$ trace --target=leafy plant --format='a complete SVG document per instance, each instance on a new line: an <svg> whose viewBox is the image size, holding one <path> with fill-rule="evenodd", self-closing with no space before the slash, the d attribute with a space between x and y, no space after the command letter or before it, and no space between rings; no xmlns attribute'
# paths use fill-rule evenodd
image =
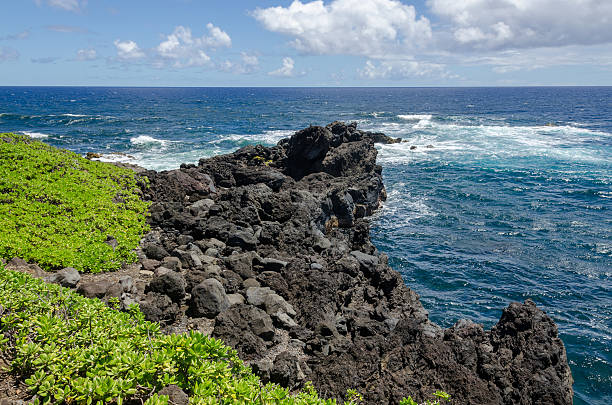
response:
<svg viewBox="0 0 612 405"><path fill-rule="evenodd" d="M167 396L153 395L168 384L176 384L189 394L191 403L214 404L252 403L257 404L335 404L335 400L322 400L310 384L297 394L291 395L287 389L274 384L263 384L238 357L235 351L220 341L197 332L174 335L162 335L158 324L146 321L138 308L134 306L127 312L119 312L94 299L87 299L68 289L36 279L26 274L4 269L0 266L0 350L11 359L11 368L14 373L23 376L27 385L43 404L52 403L122 403L126 400L148 399L149 404L166 404Z"/></svg>
<svg viewBox="0 0 612 405"><path fill-rule="evenodd" d="M101 162L87 160L70 151L57 149L23 135L0 133L0 240L0 256L9 259L16 256L29 261L35 261L48 271L69 266L81 271L99 272L118 269L123 262L136 260L133 250L137 246L141 237L147 230L146 218L148 203L142 201L137 194L137 179L132 171Z"/></svg>
<svg viewBox="0 0 612 405"><path fill-rule="evenodd" d="M411 396L404 398L400 401L400 405L441 405L441 400L450 401L451 396L447 393L443 391L438 390L433 393L433 396L438 398L432 401L428 400L427 399L424 403L420 404L413 400Z"/></svg>

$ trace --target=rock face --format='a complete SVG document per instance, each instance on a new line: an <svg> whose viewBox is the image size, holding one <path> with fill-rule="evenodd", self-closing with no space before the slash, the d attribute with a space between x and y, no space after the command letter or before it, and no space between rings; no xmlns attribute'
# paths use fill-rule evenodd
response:
<svg viewBox="0 0 612 405"><path fill-rule="evenodd" d="M469 321L460 321L446 330L430 322L417 294L408 288L370 241L368 218L386 197L374 142L397 142L391 138L358 130L355 124L333 123L325 127L314 126L302 130L274 147L248 146L232 154L200 160L198 165L184 165L177 171L143 173L151 180L142 193L152 202L150 222L153 230L144 240L140 259L157 273L146 289L146 298L138 298L151 318L164 322L169 330L179 330L186 317L207 318L213 321L212 334L230 344L265 379L279 382L293 389L310 380L326 396L341 397L349 387L358 390L370 404L396 403L407 394L422 402L438 389L448 392L457 404L572 404L572 380L565 352L554 322L530 301L510 304L497 325L488 331ZM101 294L92 287L89 295Z"/></svg>

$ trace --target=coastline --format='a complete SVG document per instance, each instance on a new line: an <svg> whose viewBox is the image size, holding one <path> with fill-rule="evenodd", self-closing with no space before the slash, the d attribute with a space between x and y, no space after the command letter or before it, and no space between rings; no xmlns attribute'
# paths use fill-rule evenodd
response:
<svg viewBox="0 0 612 405"><path fill-rule="evenodd" d="M368 217L376 210L385 193L371 133L358 131L354 126L335 123L325 128L311 126L273 148L259 146L243 148L232 154L201 160L198 166L184 165L177 171L143 173L151 180L144 197L152 201L151 216L153 231L143 240L140 264L130 270L135 277L136 292L118 292L124 305L137 300L148 319L165 322L168 331L182 331L192 328L208 331L235 348L262 378L295 388L310 379L321 392L340 397L349 387L362 393L367 403L396 402L408 393L422 400L438 388L450 393L454 403L571 403L571 376L562 342L558 339L555 323L531 302L511 305L491 332L467 320L445 330L430 322L415 293L409 289L370 242ZM113 289L112 275L108 274L83 279L80 292L91 291L103 298Z"/></svg>

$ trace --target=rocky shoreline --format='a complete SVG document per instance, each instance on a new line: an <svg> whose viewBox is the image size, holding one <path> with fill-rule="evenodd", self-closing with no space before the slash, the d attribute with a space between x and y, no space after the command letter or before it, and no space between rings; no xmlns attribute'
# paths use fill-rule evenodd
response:
<svg viewBox="0 0 612 405"><path fill-rule="evenodd" d="M142 240L138 263L111 274L81 275L67 268L50 277L15 259L7 267L21 268L74 288L87 297L118 298L124 307L137 302L148 319L160 322L168 333L197 329L224 340L265 380L295 389L310 380L323 396L341 398L349 387L361 392L367 404L396 403L408 394L422 401L437 389L448 392L456 404L572 404L572 379L565 352L554 322L532 302L514 303L504 310L500 320L489 332L471 321L461 320L446 330L431 322L418 297L387 264L387 256L377 251L369 239L369 218L386 197L374 142L397 142L385 135L359 131L354 124L335 122L325 127L311 126L272 147L248 146L231 154L200 160L198 165L182 165L180 169L161 172L141 170L143 197L152 202L149 219L152 231Z"/></svg>

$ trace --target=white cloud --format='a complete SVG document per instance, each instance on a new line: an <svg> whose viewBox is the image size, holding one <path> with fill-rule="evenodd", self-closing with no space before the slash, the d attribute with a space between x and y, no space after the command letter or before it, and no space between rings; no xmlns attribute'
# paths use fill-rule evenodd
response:
<svg viewBox="0 0 612 405"><path fill-rule="evenodd" d="M434 63L424 62L413 60L385 60L376 62L368 60L363 68L358 70L359 76L365 79L405 79L431 76L448 78L453 77L445 70L445 65Z"/></svg>
<svg viewBox="0 0 612 405"><path fill-rule="evenodd" d="M173 32L167 36L165 41L161 42L156 48L157 53L164 59L172 61L175 67L180 67L203 66L209 64L211 59L206 52L208 49L212 49L231 46L231 39L227 33L211 23L207 24L208 34L201 37L193 37L190 27L177 26Z"/></svg>
<svg viewBox="0 0 612 405"><path fill-rule="evenodd" d="M292 77L296 75L295 71L294 73L295 64L294 60L290 57L285 57L282 62L282 66L278 69L268 73L268 74L272 76L285 77Z"/></svg>
<svg viewBox="0 0 612 405"><path fill-rule="evenodd" d="M49 6L75 12L82 10L87 4L87 0L45 0L44 3L48 4ZM37 5L41 5L43 2L43 0L35 0Z"/></svg>
<svg viewBox="0 0 612 405"><path fill-rule="evenodd" d="M136 42L130 40L126 41L115 40L114 44L117 50L118 58L126 60L143 58L145 55L143 51L139 48Z"/></svg>
<svg viewBox="0 0 612 405"><path fill-rule="evenodd" d="M405 52L423 45L431 38L431 27L428 19L424 17L417 18L415 8L395 0L333 0L327 5L321 0L304 3L296 0L288 7L273 7L262 9L258 8L251 14L268 30L284 34L292 38L291 45L304 53L319 54L339 54L362 55L370 57L380 57L390 52Z"/></svg>
<svg viewBox="0 0 612 405"><path fill-rule="evenodd" d="M257 55L251 54L245 52L241 52L241 57L238 62L234 62L227 60L218 66L219 70L226 72L230 72L238 74L248 74L256 72L259 68L259 59Z"/></svg>
<svg viewBox="0 0 612 405"><path fill-rule="evenodd" d="M446 28L451 34L446 36L441 32L441 37L453 39L445 45L450 48L458 45L479 50L530 48L550 46L564 46L578 44L598 44L612 42L612 1L602 0L481 0L428 0L428 4L432 11L449 24Z"/></svg>
<svg viewBox="0 0 612 405"><path fill-rule="evenodd" d="M97 59L97 51L94 49L89 48L91 49L81 49L77 51L77 54L76 59L80 61L89 61Z"/></svg>
<svg viewBox="0 0 612 405"><path fill-rule="evenodd" d="M19 59L19 52L13 48L9 47L0 47L0 62L2 62Z"/></svg>

